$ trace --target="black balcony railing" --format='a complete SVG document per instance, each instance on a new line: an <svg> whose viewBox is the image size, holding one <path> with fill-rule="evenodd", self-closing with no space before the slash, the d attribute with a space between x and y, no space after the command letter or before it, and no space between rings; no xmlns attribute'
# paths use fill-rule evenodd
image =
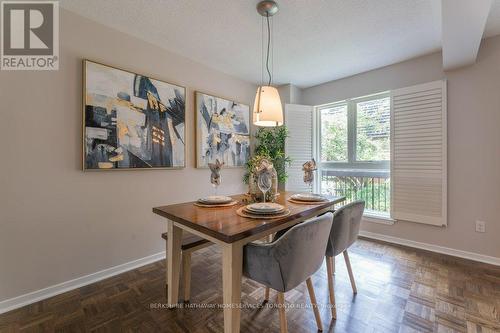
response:
<svg viewBox="0 0 500 333"><path fill-rule="evenodd" d="M390 174L389 170L323 170L321 172L321 189L322 193L338 196L346 196L346 203L360 199L365 201L365 210L381 214L389 214L390 210Z"/></svg>

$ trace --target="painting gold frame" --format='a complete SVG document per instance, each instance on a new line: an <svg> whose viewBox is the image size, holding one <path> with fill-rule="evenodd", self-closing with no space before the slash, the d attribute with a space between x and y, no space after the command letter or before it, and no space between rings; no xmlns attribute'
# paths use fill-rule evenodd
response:
<svg viewBox="0 0 500 333"><path fill-rule="evenodd" d="M250 106L244 103L235 100L231 98L221 96L208 92L197 90L194 93L194 107L193 107L195 115L194 119L195 127L195 167L199 169L207 169L210 167L201 165L198 160L198 154L200 149L199 145L199 141L198 116L199 118L197 107L198 109L198 95L200 94L207 95L218 98L234 102L243 105L248 106L249 111L249 120L248 129L249 133L248 135L250 144L252 136L251 121L251 117L250 119L251 113ZM226 169L235 169L244 168L246 165L238 166L228 166L224 165L223 168ZM249 159L251 156L250 152Z"/></svg>
<svg viewBox="0 0 500 333"><path fill-rule="evenodd" d="M186 168L187 152L187 117L187 90L185 86L175 83L159 79L149 75L128 70L115 66L110 65L90 59L84 58L82 61L82 128L81 136L82 140L82 171L125 171L160 170L178 170ZM113 69L122 71L136 75L140 75L160 82L182 88L184 97L184 138L184 162L182 166L168 167L135 168L112 168L92 169L86 168L85 160L86 150L85 146L86 144L85 140L86 116L85 108L86 106L86 95L87 73L86 69L88 63L92 63Z"/></svg>

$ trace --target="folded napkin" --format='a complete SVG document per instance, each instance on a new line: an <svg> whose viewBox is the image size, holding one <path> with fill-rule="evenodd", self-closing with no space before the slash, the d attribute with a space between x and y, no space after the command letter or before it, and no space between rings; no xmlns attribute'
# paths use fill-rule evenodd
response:
<svg viewBox="0 0 500 333"><path fill-rule="evenodd" d="M259 176L262 174L267 173L272 174L274 167L272 163L266 159L263 159L260 164L255 167L255 173L258 177Z"/></svg>

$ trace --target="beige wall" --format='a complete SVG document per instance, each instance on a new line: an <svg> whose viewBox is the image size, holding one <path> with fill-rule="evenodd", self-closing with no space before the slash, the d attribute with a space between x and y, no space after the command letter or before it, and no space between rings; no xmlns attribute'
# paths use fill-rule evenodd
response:
<svg viewBox="0 0 500 333"><path fill-rule="evenodd" d="M444 228L406 222L397 222L391 226L365 222L361 228L367 231L491 256L500 258L500 36L483 41L476 64L465 68L443 73L441 53L437 53L347 78L327 83L304 90L302 96L304 104L317 105L339 100L446 78L448 83L448 227ZM486 221L486 233L475 233L475 220Z"/></svg>
<svg viewBox="0 0 500 333"><path fill-rule="evenodd" d="M194 89L232 98L252 105L256 86L220 73L130 36L110 29L61 9L61 37L60 70L55 72L0 72L0 140L2 147L0 166L0 301L104 269L163 251L165 246L159 235L165 228L165 220L153 215L150 209L154 206L194 199L211 192L208 170L194 168ZM82 58L87 58L183 85L187 87L186 123L187 127L187 167L182 170L156 170L103 172L81 172L82 90ZM243 169L223 170L221 190L228 194L240 193L245 189L241 181Z"/></svg>

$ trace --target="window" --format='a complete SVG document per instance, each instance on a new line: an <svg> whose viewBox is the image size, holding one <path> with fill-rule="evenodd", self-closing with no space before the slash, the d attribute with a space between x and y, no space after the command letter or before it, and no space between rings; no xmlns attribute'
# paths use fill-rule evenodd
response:
<svg viewBox="0 0 500 333"><path fill-rule="evenodd" d="M347 104L341 104L339 105L335 105L321 110L321 134L322 132L321 141L321 161L326 162L348 162L348 133Z"/></svg>
<svg viewBox="0 0 500 333"><path fill-rule="evenodd" d="M318 184L319 190L326 194L346 196L348 202L360 199L365 200L367 213L389 216L390 208L390 97L388 93L374 95L347 100L317 107L317 147L320 175Z"/></svg>
<svg viewBox="0 0 500 333"><path fill-rule="evenodd" d="M386 161L390 160L390 97L374 99L356 103L356 159L359 161Z"/></svg>
<svg viewBox="0 0 500 333"><path fill-rule="evenodd" d="M348 202L359 199L364 200L366 204L365 214L388 217L393 219L442 226L447 226L447 131L446 80L431 82L393 90L389 92L341 101L315 107L313 127L315 129L314 154L318 162L318 175L314 190L322 193L346 197Z"/></svg>

